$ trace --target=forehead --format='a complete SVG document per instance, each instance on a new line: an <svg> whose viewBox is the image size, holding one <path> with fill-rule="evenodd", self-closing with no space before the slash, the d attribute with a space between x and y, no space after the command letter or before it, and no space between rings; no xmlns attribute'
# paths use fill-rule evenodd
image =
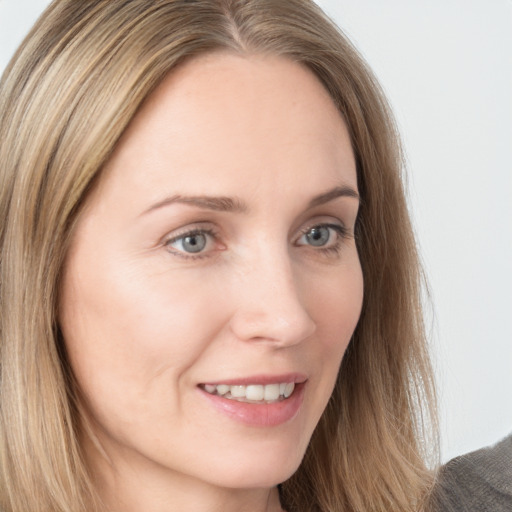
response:
<svg viewBox="0 0 512 512"><path fill-rule="evenodd" d="M255 186L270 178L277 187L281 179L289 181L291 171L298 177L323 171L323 179L338 185L341 180L356 188L355 164L349 136L343 119L325 88L311 71L299 64L285 58L259 55L242 56L226 53L213 53L189 60L170 73L148 99L130 124L106 168L107 180L120 173L136 182L153 181L155 188L170 186L166 181L171 173L173 187L185 191L194 182L194 193L227 193L226 181L236 182L235 177Z"/></svg>

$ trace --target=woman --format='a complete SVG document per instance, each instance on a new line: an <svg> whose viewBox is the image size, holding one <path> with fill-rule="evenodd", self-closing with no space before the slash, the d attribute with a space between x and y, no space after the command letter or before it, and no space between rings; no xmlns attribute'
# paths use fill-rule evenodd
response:
<svg viewBox="0 0 512 512"><path fill-rule="evenodd" d="M163 510L411 511L425 509L432 478L425 461L432 422L433 389L421 318L420 273L400 177L401 156L391 116L375 80L351 45L313 3L304 0L231 2L218 0L57 1L43 14L7 69L1 83L0 125L1 197L1 348L1 503L4 511Z"/></svg>

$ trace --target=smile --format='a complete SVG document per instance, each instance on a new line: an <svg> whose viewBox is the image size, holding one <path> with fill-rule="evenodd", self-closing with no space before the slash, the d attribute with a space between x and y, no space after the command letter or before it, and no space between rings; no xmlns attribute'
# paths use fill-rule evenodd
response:
<svg viewBox="0 0 512 512"><path fill-rule="evenodd" d="M241 402L254 403L275 403L287 399L293 394L295 387L295 382L283 382L264 385L257 384L243 385L235 385L221 384L217 385L209 384L200 385L206 392L212 395L220 396L227 399Z"/></svg>

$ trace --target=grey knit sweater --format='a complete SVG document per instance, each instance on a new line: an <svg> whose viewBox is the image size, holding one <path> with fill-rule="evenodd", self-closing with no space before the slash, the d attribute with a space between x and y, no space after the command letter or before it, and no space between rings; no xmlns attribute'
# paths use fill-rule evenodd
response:
<svg viewBox="0 0 512 512"><path fill-rule="evenodd" d="M440 512L512 512L512 435L492 447L486 448L455 458L445 465L441 470L435 495L435 502Z"/></svg>

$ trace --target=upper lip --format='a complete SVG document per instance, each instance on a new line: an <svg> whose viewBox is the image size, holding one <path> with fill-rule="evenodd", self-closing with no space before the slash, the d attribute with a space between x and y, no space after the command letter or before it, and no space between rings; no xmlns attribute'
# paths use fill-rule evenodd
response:
<svg viewBox="0 0 512 512"><path fill-rule="evenodd" d="M245 377L217 380L219 381L206 381L201 384L217 385L221 385L221 384L233 386L240 385L263 385L281 383L293 383L297 384L305 382L307 380L307 376L302 373L286 373L288 374L272 375L266 375L262 374Z"/></svg>

